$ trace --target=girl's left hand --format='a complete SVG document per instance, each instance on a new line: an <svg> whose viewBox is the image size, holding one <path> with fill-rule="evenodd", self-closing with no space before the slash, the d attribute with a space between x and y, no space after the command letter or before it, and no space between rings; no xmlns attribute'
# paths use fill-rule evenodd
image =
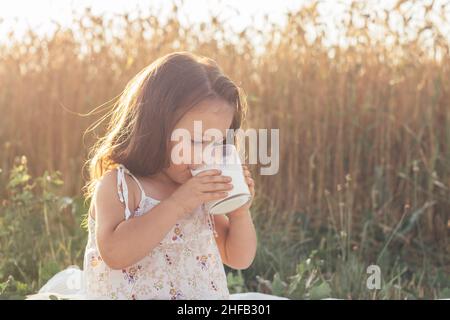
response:
<svg viewBox="0 0 450 320"><path fill-rule="evenodd" d="M255 196L255 183L251 176L251 173L246 165L243 165L242 164L244 177L247 184L252 197L250 201L240 208L239 207L238 211L245 211L249 210L252 204L253 200Z"/></svg>
<svg viewBox="0 0 450 320"><path fill-rule="evenodd" d="M251 203L254 198L255 194L255 183L251 176L251 173L246 165L242 165L243 167L243 171L245 179L250 191L252 198L252 200L247 204L249 209L250 205L251 207Z"/></svg>

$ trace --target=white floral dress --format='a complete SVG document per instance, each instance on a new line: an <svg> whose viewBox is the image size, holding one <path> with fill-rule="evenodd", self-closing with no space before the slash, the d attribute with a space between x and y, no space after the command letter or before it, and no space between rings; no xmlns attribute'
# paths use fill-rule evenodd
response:
<svg viewBox="0 0 450 320"><path fill-rule="evenodd" d="M95 230L95 220L90 217L88 223L89 235L84 258L84 272L85 290L88 297L93 298L120 299L230 299L223 263L214 238L214 227L210 217L201 205L192 215L177 222L170 231L151 252L137 263L121 270L111 269L102 259L97 246ZM123 165L119 165L117 174L119 199L125 204L125 220L145 214L152 214L151 209L160 202L146 195L138 179L133 175ZM125 173L129 174L137 183L141 191L141 201L133 216L128 208L128 190L125 178Z"/></svg>

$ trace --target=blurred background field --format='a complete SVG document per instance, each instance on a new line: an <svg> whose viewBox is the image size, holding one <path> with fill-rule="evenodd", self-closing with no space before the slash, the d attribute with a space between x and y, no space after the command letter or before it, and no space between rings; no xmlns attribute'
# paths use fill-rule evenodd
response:
<svg viewBox="0 0 450 320"><path fill-rule="evenodd" d="M56 272L72 264L81 265L87 234L81 225L87 207L81 191L87 177L83 167L89 148L102 132L102 126L84 134L89 125L104 115L111 105L105 103L118 95L132 76L159 56L173 51L186 50L213 58L248 95L249 109L245 127L260 128L280 128L280 172L274 176L256 176L257 197L253 211L259 242L258 254L252 266L244 271L227 270L231 292L258 291L302 299L332 297L351 299L413 299L450 297L450 259L449 244L450 216L450 1L342 1L330 6L331 1L299 1L293 2L281 23L271 23L270 13L239 31L233 30L221 13L212 11L205 21L181 23L191 13L183 9L184 1L171 4L163 20L157 11L145 7L109 16L97 14L90 9L74 12L68 24L53 23L51 29L43 34L30 27L19 33L12 28L3 27L0 37L0 237L0 298L18 298L35 291ZM373 263L381 267L383 285L379 291L366 289L366 268ZM239 6L233 8L234 18L239 17Z"/></svg>

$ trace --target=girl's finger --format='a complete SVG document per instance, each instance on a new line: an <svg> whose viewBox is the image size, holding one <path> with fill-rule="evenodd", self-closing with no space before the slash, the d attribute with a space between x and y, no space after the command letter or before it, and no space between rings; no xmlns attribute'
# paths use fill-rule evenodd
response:
<svg viewBox="0 0 450 320"><path fill-rule="evenodd" d="M196 175L196 177L209 176L216 176L221 174L221 170L215 169L210 169L212 170L207 170L203 171Z"/></svg>
<svg viewBox="0 0 450 320"><path fill-rule="evenodd" d="M200 190L204 192L209 192L224 191L228 191L232 189L233 187L233 185L229 183L205 183L207 184L203 184L200 186Z"/></svg>
<svg viewBox="0 0 450 320"><path fill-rule="evenodd" d="M215 175L211 176L204 176L199 178L201 178L200 181L205 184L208 183L212 183L216 182L221 183L219 182L225 183L229 182L232 180L231 177L227 176Z"/></svg>

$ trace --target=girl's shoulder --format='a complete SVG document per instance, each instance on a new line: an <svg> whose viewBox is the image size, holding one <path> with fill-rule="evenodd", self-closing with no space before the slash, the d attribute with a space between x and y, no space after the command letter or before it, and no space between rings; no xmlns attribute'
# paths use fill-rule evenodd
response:
<svg viewBox="0 0 450 320"><path fill-rule="evenodd" d="M131 212L134 212L137 208L140 201L140 191L139 187L134 179L130 175L126 174L119 178L119 172L117 168L111 169L105 172L102 177L99 178L96 184L95 190L94 197L101 201L120 201L125 210L125 204L122 200L128 201L128 206ZM122 177L125 180L126 186L119 182ZM125 196L127 196L127 199L121 198ZM126 187L126 195L124 191Z"/></svg>

